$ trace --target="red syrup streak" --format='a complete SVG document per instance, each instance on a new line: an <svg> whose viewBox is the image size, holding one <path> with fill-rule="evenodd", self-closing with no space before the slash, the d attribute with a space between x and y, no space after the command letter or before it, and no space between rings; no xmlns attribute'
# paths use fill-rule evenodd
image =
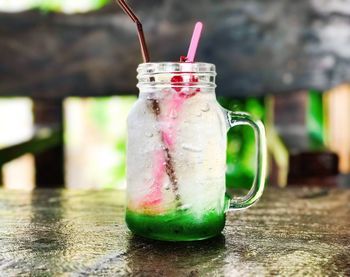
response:
<svg viewBox="0 0 350 277"><path fill-rule="evenodd" d="M168 111L165 116L161 116L159 106L151 108L155 111L156 116L162 121L167 122L166 127L162 127L160 131L164 149L155 153L155 162L154 160L155 167L153 173L154 178L150 188L151 190L142 202L141 207L151 213L157 214L155 213L163 212L159 205L162 203L162 187L166 172L172 184L172 189L175 194L176 201L180 201L180 196L178 192L178 181L175 174L174 165L172 161L170 150L173 150L174 143L176 119L173 115L179 113L185 101L200 92L200 88L190 88L198 83L198 77L191 75L188 83L184 85L183 78L181 75L174 75L171 80L172 89L176 91L168 104ZM187 58L181 55L180 62L185 62ZM187 92L182 91L186 88ZM186 86L190 86L189 90ZM177 73L182 74L182 72Z"/></svg>
<svg viewBox="0 0 350 277"><path fill-rule="evenodd" d="M154 164L156 165L153 170L153 174L152 175L154 179L151 186L151 191L145 198L142 203L143 208L145 208L155 206L160 204L162 199L162 191L161 193L162 182L165 176L165 160L163 150L159 150L155 152L155 157Z"/></svg>
<svg viewBox="0 0 350 277"><path fill-rule="evenodd" d="M196 89L190 88L190 92L187 93L183 92L184 87L182 86L186 86L183 83L183 77L180 75L176 75L171 78L171 80L172 88L177 92L179 92L179 96L188 99L186 98L190 98L200 92L200 88L194 88ZM198 83L198 77L191 75L190 78L188 85L189 86L197 85L195 84Z"/></svg>

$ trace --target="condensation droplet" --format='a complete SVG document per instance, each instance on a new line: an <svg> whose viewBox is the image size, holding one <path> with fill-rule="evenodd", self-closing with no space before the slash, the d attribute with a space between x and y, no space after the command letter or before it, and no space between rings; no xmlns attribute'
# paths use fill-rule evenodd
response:
<svg viewBox="0 0 350 277"><path fill-rule="evenodd" d="M153 137L153 133L149 132L147 132L146 131L145 136L150 138Z"/></svg>
<svg viewBox="0 0 350 277"><path fill-rule="evenodd" d="M171 117L169 118L176 119L178 115L178 114L176 110L174 109L173 108L170 112L169 116Z"/></svg>
<svg viewBox="0 0 350 277"><path fill-rule="evenodd" d="M195 146L187 144L182 144L182 148L185 150L192 152L200 152L203 150Z"/></svg>
<svg viewBox="0 0 350 277"><path fill-rule="evenodd" d="M179 210L186 210L190 209L192 205L190 204L186 204L182 205L176 208Z"/></svg>
<svg viewBox="0 0 350 277"><path fill-rule="evenodd" d="M206 112L208 112L210 109L210 107L208 103L206 103L201 109L201 111Z"/></svg>
<svg viewBox="0 0 350 277"><path fill-rule="evenodd" d="M202 116L202 112L200 111L198 111L194 114L198 117L201 117Z"/></svg>

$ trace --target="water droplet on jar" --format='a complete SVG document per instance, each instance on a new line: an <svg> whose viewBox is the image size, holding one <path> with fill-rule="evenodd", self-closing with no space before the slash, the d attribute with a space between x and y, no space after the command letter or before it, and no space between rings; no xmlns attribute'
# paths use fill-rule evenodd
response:
<svg viewBox="0 0 350 277"><path fill-rule="evenodd" d="M176 208L179 210L186 210L190 209L192 205L190 204L186 204L182 205Z"/></svg>
<svg viewBox="0 0 350 277"><path fill-rule="evenodd" d="M172 111L171 109L169 116L171 117L169 118L176 119L178 115L178 114L176 110L174 109Z"/></svg>
<svg viewBox="0 0 350 277"><path fill-rule="evenodd" d="M202 113L201 111L197 111L196 113L195 111L195 115L198 117L201 117Z"/></svg>
<svg viewBox="0 0 350 277"><path fill-rule="evenodd" d="M185 150L192 152L202 152L202 149L192 145L188 144L182 144L182 148Z"/></svg>
<svg viewBox="0 0 350 277"><path fill-rule="evenodd" d="M149 132L147 132L146 131L145 136L150 138L153 137L153 133Z"/></svg>
<svg viewBox="0 0 350 277"><path fill-rule="evenodd" d="M210 107L208 103L206 103L201 109L201 111L206 112L208 112L210 109Z"/></svg>

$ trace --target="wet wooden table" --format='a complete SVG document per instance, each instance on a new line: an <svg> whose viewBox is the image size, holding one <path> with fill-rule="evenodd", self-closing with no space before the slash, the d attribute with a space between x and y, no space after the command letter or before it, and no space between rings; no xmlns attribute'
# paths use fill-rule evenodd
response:
<svg viewBox="0 0 350 277"><path fill-rule="evenodd" d="M123 222L124 211L122 205L125 193L118 191L92 191L40 190L29 192L0 190L0 276L50 276L54 275L75 276L95 275L110 276L269 276L273 275L286 276L350 276L350 190L289 189L285 190L269 189L258 204L249 210L229 214L226 226L222 236L206 241L190 243L170 243L150 241L131 236Z"/></svg>

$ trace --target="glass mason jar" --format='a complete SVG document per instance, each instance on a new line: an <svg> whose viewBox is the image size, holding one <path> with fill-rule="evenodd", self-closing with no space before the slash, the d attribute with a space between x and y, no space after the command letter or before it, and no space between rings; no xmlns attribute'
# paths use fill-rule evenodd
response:
<svg viewBox="0 0 350 277"><path fill-rule="evenodd" d="M206 239L220 234L225 225L225 213L230 210L246 208L255 203L263 192L266 172L266 146L264 128L261 122L244 113L227 111L218 104L215 93L215 65L206 63L148 63L140 64L138 68L138 87L140 91L139 98L133 107L128 117L127 168L127 199L126 222L130 230L136 234L148 238L173 241L185 241ZM235 125L249 125L255 130L256 146L256 176L251 189L247 196L239 199L232 199L226 195L225 177L226 163L227 131Z"/></svg>

